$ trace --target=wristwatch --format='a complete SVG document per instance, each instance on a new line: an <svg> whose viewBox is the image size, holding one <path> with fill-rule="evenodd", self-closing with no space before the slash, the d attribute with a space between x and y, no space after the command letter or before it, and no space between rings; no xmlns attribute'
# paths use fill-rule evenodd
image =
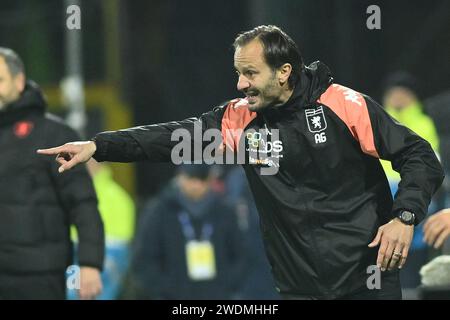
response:
<svg viewBox="0 0 450 320"><path fill-rule="evenodd" d="M402 210L397 214L397 218L399 218L401 222L407 225L414 225L415 219L415 214L410 211L406 210Z"/></svg>

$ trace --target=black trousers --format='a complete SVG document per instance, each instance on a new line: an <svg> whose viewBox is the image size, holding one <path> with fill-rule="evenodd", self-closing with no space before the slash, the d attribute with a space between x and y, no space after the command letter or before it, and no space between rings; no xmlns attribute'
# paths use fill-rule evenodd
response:
<svg viewBox="0 0 450 320"><path fill-rule="evenodd" d="M64 271L58 272L31 273L17 274L0 272L0 299L5 300L62 300L66 299L66 283Z"/></svg>
<svg viewBox="0 0 450 320"><path fill-rule="evenodd" d="M401 300L402 296L399 273L396 269L395 271L391 271L383 272L381 278L381 289L369 289L366 287L346 295L337 298L337 300ZM319 300L319 298L312 296L301 295L281 294L282 298L288 300Z"/></svg>

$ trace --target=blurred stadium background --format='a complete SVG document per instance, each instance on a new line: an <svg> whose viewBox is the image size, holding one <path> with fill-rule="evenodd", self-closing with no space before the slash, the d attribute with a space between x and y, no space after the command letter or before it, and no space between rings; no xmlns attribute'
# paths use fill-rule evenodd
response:
<svg viewBox="0 0 450 320"><path fill-rule="evenodd" d="M237 33L260 24L276 24L287 32L299 45L306 64L320 59L331 68L336 82L368 94L381 102L382 80L388 74L397 70L407 70L421 81L421 96L426 99L437 95L450 89L450 2L445 0L426 1L420 0L409 1L323 0L230 0L226 1L136 0L2 0L0 11L0 46L12 48L23 58L28 76L41 85L47 97L51 112L67 117L70 111L63 99L62 81L70 75L79 74L83 82L86 121L83 133L87 139L97 132L185 118L203 113L231 98L241 96L236 90L236 76L234 71L232 43ZM132 196L138 206L158 192L174 174L175 168L169 164L112 164L114 177ZM81 28L78 41L66 27L67 7L71 4L78 4L81 9ZM368 5L378 5L381 10L381 30L369 30L366 25ZM441 137L441 143L450 144Z"/></svg>
<svg viewBox="0 0 450 320"><path fill-rule="evenodd" d="M450 88L450 40L450 3L446 1L336 1L328 0L314 1L262 0L196 1L194 5L187 1L163 0L137 0L131 1L109 0L79 0L82 20L81 31L82 72L85 85L86 106L89 122L87 134L92 135L95 131L116 129L136 125L179 119L199 114L228 99L239 95L235 88L236 79L232 64L233 51L230 45L237 33L259 24L276 24L283 28L300 45L306 64L320 59L330 66L337 82L367 93L380 100L381 81L387 73L400 69L406 69L421 79L424 96L431 96ZM61 97L60 82L67 74L66 53L66 37L67 1L2 0L0 15L0 41L2 46L14 48L23 58L29 76L43 86L53 112L64 113ZM145 198L156 192L172 173L171 165L151 165L143 163L135 165L114 165L115 178L129 191L138 198ZM380 5L381 12L381 30L369 30L366 26L367 17L366 8L372 4Z"/></svg>

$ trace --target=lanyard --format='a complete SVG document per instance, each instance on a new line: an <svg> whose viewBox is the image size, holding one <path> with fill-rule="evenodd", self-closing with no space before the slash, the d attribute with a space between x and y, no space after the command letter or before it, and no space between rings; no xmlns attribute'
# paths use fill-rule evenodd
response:
<svg viewBox="0 0 450 320"><path fill-rule="evenodd" d="M178 216L180 223L182 227L182 230L185 237L188 241L195 240L196 236L195 237L195 232L191 222L191 220L189 216L186 212L181 212ZM213 232L213 228L211 224L209 223L204 223L202 226L201 236L201 240L209 240Z"/></svg>

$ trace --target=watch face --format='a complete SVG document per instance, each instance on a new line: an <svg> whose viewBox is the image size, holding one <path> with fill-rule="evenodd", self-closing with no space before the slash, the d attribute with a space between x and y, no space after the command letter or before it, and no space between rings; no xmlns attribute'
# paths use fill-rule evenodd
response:
<svg viewBox="0 0 450 320"><path fill-rule="evenodd" d="M413 214L411 212L407 211L403 211L402 214L402 219L407 222L410 222L413 218Z"/></svg>

